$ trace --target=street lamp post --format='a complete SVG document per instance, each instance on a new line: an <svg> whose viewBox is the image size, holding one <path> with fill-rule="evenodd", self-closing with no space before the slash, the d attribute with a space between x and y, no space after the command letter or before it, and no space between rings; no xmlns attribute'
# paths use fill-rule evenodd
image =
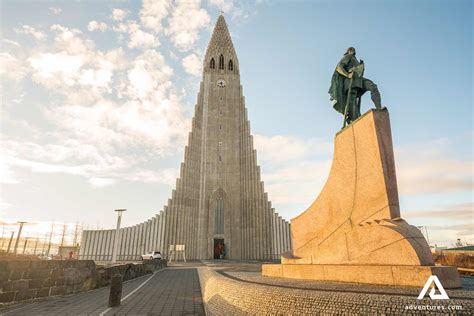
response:
<svg viewBox="0 0 474 316"><path fill-rule="evenodd" d="M49 235L49 239L48 246L46 254L46 256L49 256L51 248L52 238L54 230L54 223L53 221L51 231Z"/></svg>
<svg viewBox="0 0 474 316"><path fill-rule="evenodd" d="M21 235L22 229L24 224L28 222L20 221L17 223L20 224L19 230L17 236L17 237L14 248L14 252L12 252L16 255L17 254L17 250Z"/></svg>
<svg viewBox="0 0 474 316"><path fill-rule="evenodd" d="M39 235L38 234L35 242L34 252L33 255L36 255L37 248L39 239Z"/></svg>
<svg viewBox="0 0 474 316"><path fill-rule="evenodd" d="M114 245L112 255L112 264L116 264L116 260L118 249L119 236L121 221L122 213L127 210L125 209L118 209L113 211L117 212L118 217L117 218L117 223L116 230L114 238Z"/></svg>
<svg viewBox="0 0 474 316"><path fill-rule="evenodd" d="M22 254L25 254L25 252L27 248L28 240L28 236L27 238L26 236L25 241Z"/></svg>
<svg viewBox="0 0 474 316"><path fill-rule="evenodd" d="M8 244L7 253L9 253L11 248L12 241L14 236L14 231L12 231L11 234L11 236Z"/></svg>

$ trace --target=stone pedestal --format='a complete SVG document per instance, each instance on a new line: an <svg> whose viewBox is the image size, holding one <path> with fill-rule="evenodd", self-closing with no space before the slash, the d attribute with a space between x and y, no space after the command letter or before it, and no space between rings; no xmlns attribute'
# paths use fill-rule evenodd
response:
<svg viewBox="0 0 474 316"><path fill-rule="evenodd" d="M262 275L280 277L409 286L423 286L430 275L436 274L445 288L460 287L460 280L455 267L435 267L429 247L424 237L416 227L410 225L400 217L398 193L390 125L388 110L371 110L336 135L333 162L329 177L320 195L308 209L291 221L291 230L293 245L293 252L282 254L282 265L263 265Z"/></svg>

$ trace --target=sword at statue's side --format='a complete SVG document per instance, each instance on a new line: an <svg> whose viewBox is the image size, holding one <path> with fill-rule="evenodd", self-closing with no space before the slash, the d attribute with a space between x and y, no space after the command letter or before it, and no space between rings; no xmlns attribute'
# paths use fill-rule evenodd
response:
<svg viewBox="0 0 474 316"><path fill-rule="evenodd" d="M347 120L347 114L349 102L351 91L353 79L353 74L352 77L351 76L350 81L348 91L346 102L344 113L343 120L343 127L341 128L345 128Z"/></svg>

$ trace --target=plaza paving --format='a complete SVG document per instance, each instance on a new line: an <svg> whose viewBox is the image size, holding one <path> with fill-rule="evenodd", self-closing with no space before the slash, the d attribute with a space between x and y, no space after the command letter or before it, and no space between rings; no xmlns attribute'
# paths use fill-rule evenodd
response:
<svg viewBox="0 0 474 316"><path fill-rule="evenodd" d="M173 263L167 268L158 272L125 282L123 286L122 305L111 309L107 307L109 288L107 287L88 292L67 296L50 298L40 301L18 304L0 309L0 315L160 315L205 315L205 310L210 314L230 315L245 314L329 314L334 313L359 314L399 314L403 312L410 314L425 314L425 312L405 311L405 306L412 304L428 304L440 306L462 305L463 311L445 311L440 314L472 314L474 298L474 278L462 278L464 289L447 290L450 300L446 301L432 301L428 298L420 301L416 299L420 289L327 282L282 279L261 277L261 264L257 262L214 261L210 260L201 262Z"/></svg>
<svg viewBox="0 0 474 316"><path fill-rule="evenodd" d="M152 275L148 275L128 281L123 283L122 304L109 310L107 306L110 287L106 287L91 291L67 296L49 298L41 301L19 304L0 309L0 315L102 315L204 315L204 310L198 275L196 267L200 264L191 264L184 267L172 267L156 272ZM145 282L147 283L132 294L127 296Z"/></svg>

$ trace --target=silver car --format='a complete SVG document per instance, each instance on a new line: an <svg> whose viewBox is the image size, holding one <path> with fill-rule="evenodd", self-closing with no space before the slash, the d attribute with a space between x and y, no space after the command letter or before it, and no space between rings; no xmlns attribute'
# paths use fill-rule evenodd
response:
<svg viewBox="0 0 474 316"><path fill-rule="evenodd" d="M143 254L142 253L141 258L142 260L149 259L151 260L156 259L162 259L161 253L158 251L154 251Z"/></svg>

